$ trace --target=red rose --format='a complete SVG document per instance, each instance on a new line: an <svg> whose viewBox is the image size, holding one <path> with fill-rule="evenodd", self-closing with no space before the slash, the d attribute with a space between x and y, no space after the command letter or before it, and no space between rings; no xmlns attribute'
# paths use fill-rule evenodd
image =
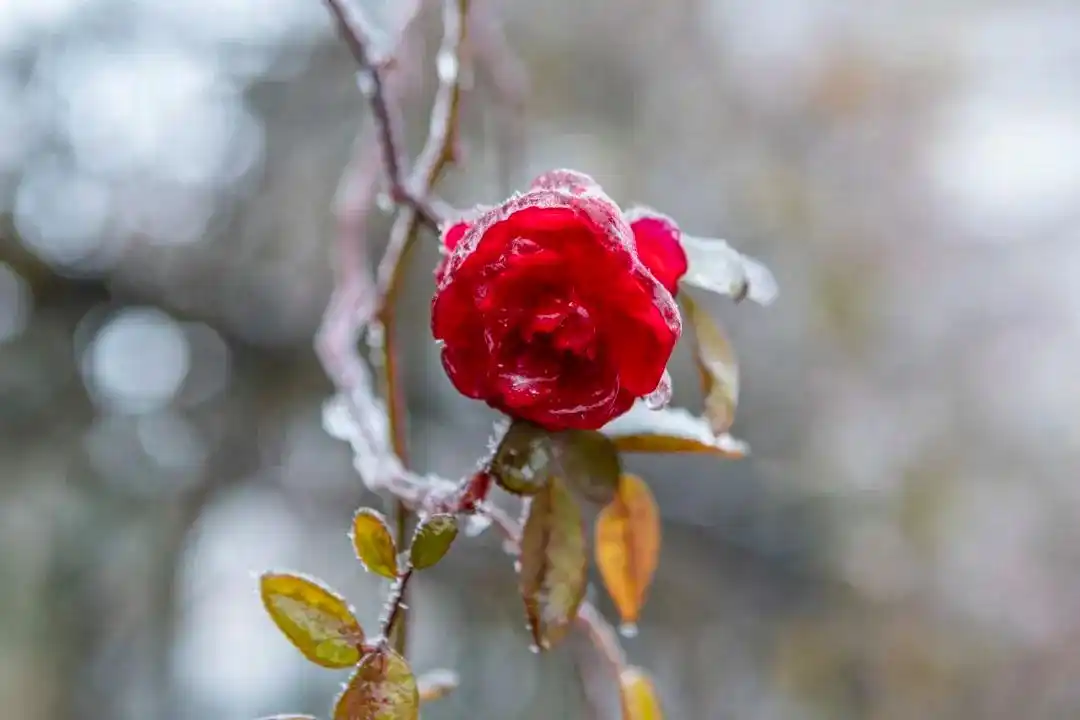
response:
<svg viewBox="0 0 1080 720"><path fill-rule="evenodd" d="M432 311L432 333L442 344L442 362L452 383L463 395L482 400L511 416L531 421L549 429L597 429L628 410L635 400L656 390L681 330L680 316L672 295L687 266L677 227L670 219L641 209L628 218L589 176L562 169L539 177L527 192L443 229L445 257L438 270Z"/></svg>

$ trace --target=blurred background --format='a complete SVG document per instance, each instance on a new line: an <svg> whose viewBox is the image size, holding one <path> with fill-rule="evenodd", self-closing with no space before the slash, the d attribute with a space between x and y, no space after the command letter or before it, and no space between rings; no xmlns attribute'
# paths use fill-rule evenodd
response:
<svg viewBox="0 0 1080 720"><path fill-rule="evenodd" d="M490 3L530 79L514 162L500 152L491 81L478 71L464 111L465 166L447 176L440 192L458 205L499 200L501 168L520 186L540 170L566 165L592 173L617 200L655 205L696 235L723 237L772 266L782 290L775 307L713 305L735 340L744 378L737 432L754 450L743 463L684 457L633 458L629 466L649 480L663 511L665 543L660 570L629 657L655 675L670 719L683 720L1050 718L1080 717L1080 442L1077 437L1080 337L1080 5L1061 2L792 0L509 0ZM376 621L384 588L359 569L344 533L354 508L373 501L352 471L348 447L322 432L319 407L331 392L310 347L332 280L334 188L365 114L350 60L319 0L0 0L0 702L6 716L39 720L240 720L274 712L307 711L323 717L345 674L310 667L274 629L257 602L253 572L287 567L318 575L348 595L367 625ZM461 672L462 688L423 712L427 718L589 718L573 645L540 657L529 653L513 571L494 536L458 541L448 560L416 581L411 652L417 670L448 666ZM401 311L416 464L452 475L472 465L491 429L492 413L456 395L442 373L426 328L435 242L427 238ZM418 71L406 110L411 148L421 144L434 73L430 61ZM683 350L675 360L676 403L696 407L698 389ZM373 18L392 36L395 3L366 1ZM421 24L431 52L440 30L433 6ZM381 244L390 219L376 216L370 233Z"/></svg>

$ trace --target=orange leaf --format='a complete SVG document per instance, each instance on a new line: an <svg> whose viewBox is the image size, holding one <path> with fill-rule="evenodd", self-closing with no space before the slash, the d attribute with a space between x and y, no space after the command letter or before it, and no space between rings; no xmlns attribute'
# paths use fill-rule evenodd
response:
<svg viewBox="0 0 1080 720"><path fill-rule="evenodd" d="M659 515L655 501L647 485L636 475L622 474L616 498L598 514L595 529L595 546L596 560L603 580L620 614L623 623L631 626L636 623L645 600L658 563L661 534Z"/></svg>
<svg viewBox="0 0 1080 720"><path fill-rule="evenodd" d="M638 667L629 667L621 671L619 678L620 692L623 720L663 720L663 713L654 687L647 674Z"/></svg>
<svg viewBox="0 0 1080 720"><path fill-rule="evenodd" d="M309 579L296 575L266 573L260 579L260 594L265 608L277 626L307 659L319 665L330 668L342 668L354 665L360 660L360 650L364 637L361 627L345 601L330 590Z"/></svg>
<svg viewBox="0 0 1080 720"><path fill-rule="evenodd" d="M393 537L385 519L380 513L370 508L361 508L354 517L352 528L351 537L356 555L368 571L394 580L398 574L397 550Z"/></svg>
<svg viewBox="0 0 1080 720"><path fill-rule="evenodd" d="M366 655L335 704L332 720L416 720L419 716L419 696L417 682L406 660L391 649L380 649Z"/></svg>

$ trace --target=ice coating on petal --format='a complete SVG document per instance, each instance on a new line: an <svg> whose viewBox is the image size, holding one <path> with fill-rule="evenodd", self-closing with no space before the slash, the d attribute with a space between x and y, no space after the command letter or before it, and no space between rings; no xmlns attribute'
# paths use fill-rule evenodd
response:
<svg viewBox="0 0 1080 720"><path fill-rule="evenodd" d="M598 188L598 185L592 177L578 171L567 169L555 169L542 174L535 179L529 188L534 189L542 188L564 190L575 194L583 192L591 188Z"/></svg>

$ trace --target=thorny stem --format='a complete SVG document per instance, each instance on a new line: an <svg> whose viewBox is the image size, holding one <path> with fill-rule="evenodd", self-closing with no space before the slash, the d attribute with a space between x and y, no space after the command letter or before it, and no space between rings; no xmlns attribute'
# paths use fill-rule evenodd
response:
<svg viewBox="0 0 1080 720"><path fill-rule="evenodd" d="M362 447L373 460L363 465L370 482L392 494L397 508L435 513L482 514L489 518L504 536L507 553L520 554L521 524L485 500L492 478L483 470L458 483L436 476L421 476L409 471L406 461L406 412L401 391L399 359L395 334L395 305L410 252L417 238L419 223L437 231L447 212L443 204L432 196L432 189L453 159L461 97L460 70L471 0L443 0L444 37L439 53L440 84L430 118L428 138L409 181L405 182L399 137L386 86L388 63L372 56L369 28L363 18L349 11L344 0L325 0L349 49L365 77L366 91L372 111L375 137L359 141L355 158L341 180L337 206L339 266L335 290L316 338L316 349L327 374L339 392L335 409L346 414L351 426L350 441ZM366 256L363 226L377 192L380 164L370 159L379 155L393 201L400 207L374 283ZM384 326L385 393L390 431L389 448L377 418L382 409L371 393L369 374L356 349L360 331L376 316ZM579 607L577 621L598 648L616 677L627 662L614 629L587 599ZM411 567L402 574L392 591L381 635L386 638L398 628L393 647L404 656L407 587L412 576ZM483 55L496 54L506 46L486 25L477 45ZM499 92L509 96L513 82L496 79ZM398 522L398 547L405 545L405 522ZM508 57L506 66L516 68L516 58Z"/></svg>
<svg viewBox="0 0 1080 720"><path fill-rule="evenodd" d="M380 635L385 641L391 637L398 619L403 616L405 609L405 594L410 580L413 574L413 569L410 565L398 578L393 587L388 603L388 609L383 621ZM395 652L401 653L395 646Z"/></svg>

